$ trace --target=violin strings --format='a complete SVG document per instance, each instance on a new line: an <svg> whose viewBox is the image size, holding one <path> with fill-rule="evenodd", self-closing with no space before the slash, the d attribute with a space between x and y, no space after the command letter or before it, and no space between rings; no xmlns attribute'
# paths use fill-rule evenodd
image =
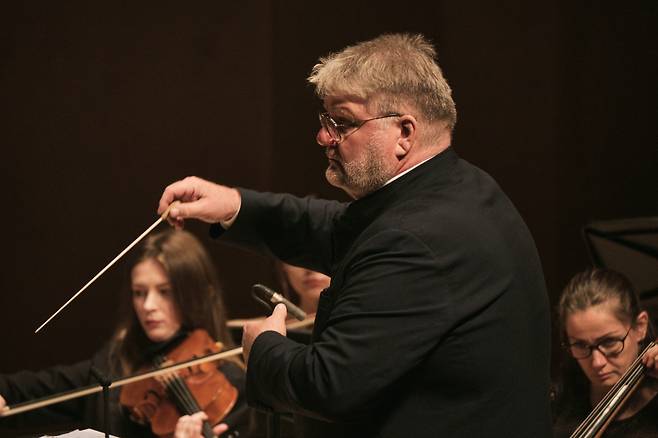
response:
<svg viewBox="0 0 658 438"><path fill-rule="evenodd" d="M166 374L166 381L168 390L175 395L178 404L180 404L179 408L183 414L191 415L202 410L186 383L177 373ZM203 424L202 434L204 437L211 438L214 436L210 425L208 421L204 421Z"/></svg>
<svg viewBox="0 0 658 438"><path fill-rule="evenodd" d="M629 388L634 388L643 376L643 365L641 362L642 358L646 352L655 345L655 342L651 342L634 361L629 368L619 380L606 394L603 398L590 413L587 417L572 434L569 438L575 438L593 436L592 433L596 432L601 425L599 418L604 411L614 411L614 406L618 406L620 401L625 400L626 397L619 398L618 392L625 384ZM612 406L608 406L612 401L616 402Z"/></svg>
<svg viewBox="0 0 658 438"><path fill-rule="evenodd" d="M181 392L180 388L175 387L172 383L173 376L171 375L174 373L169 373L161 376L161 380L166 389L168 390L181 413L189 415L192 407L190 404L190 400L186 398L184 393ZM157 356L154 361L159 368L165 361L165 358L162 356Z"/></svg>
<svg viewBox="0 0 658 438"><path fill-rule="evenodd" d="M628 375L628 378L624 380L623 384L615 391L611 391L611 396L608 401L602 404L596 415L591 419L591 423L586 430L585 437L594 436L612 419L611 417L628 397L629 393L643 377L643 370L641 366L635 366Z"/></svg>
<svg viewBox="0 0 658 438"><path fill-rule="evenodd" d="M167 385L168 389L176 395L177 400L180 402L183 413L189 415L201 411L201 408L184 381L178 374L174 373L173 375L167 375L168 384ZM211 438L214 436L210 425L208 421L204 421L203 424L202 434L204 437Z"/></svg>
<svg viewBox="0 0 658 438"><path fill-rule="evenodd" d="M171 389L176 391L179 397L183 400L185 400L187 412L186 414L190 415L201 410L196 400L189 390L189 388L181 378L180 376L174 375L171 379Z"/></svg>
<svg viewBox="0 0 658 438"><path fill-rule="evenodd" d="M585 437L592 433L592 429L596 427L598 422L595 420L600 417L602 412L607 408L610 401L616 394L620 387L623 385L630 375L633 368L637 366L637 360L629 367L629 371L623 375L620 379L606 394L600 402L595 407L586 418L572 434L570 438Z"/></svg>
<svg viewBox="0 0 658 438"><path fill-rule="evenodd" d="M594 434L601 426L601 417L606 410L609 411L613 408L609 405L613 401L617 401L619 389L625 385L632 382L641 375L641 368L634 362L631 366L628 371L611 389L589 414L585 421L581 424L571 436L571 438L594 436ZM637 371L640 371L639 376Z"/></svg>
<svg viewBox="0 0 658 438"><path fill-rule="evenodd" d="M170 391L175 392L187 411L183 414L191 415L202 410L196 400L190 391L189 388L182 378L176 373L168 374L169 383L168 387ZM210 425L206 420L203 424L202 434L204 437L211 438L214 436Z"/></svg>
<svg viewBox="0 0 658 438"><path fill-rule="evenodd" d="M190 415L201 410L198 404L185 383L177 373L163 375L163 379L167 388L172 394L176 402L183 414ZM163 356L157 356L155 361L159 367L165 361Z"/></svg>
<svg viewBox="0 0 658 438"><path fill-rule="evenodd" d="M189 415L189 401L185 400L184 396L171 385L172 373L167 373L160 376L160 381L172 397L178 409L181 413L185 415ZM155 361L156 366L160 367L164 364L165 360L163 356L156 356Z"/></svg>

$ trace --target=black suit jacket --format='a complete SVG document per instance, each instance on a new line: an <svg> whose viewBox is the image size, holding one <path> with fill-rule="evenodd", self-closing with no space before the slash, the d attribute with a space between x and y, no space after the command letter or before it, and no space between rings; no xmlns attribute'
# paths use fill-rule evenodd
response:
<svg viewBox="0 0 658 438"><path fill-rule="evenodd" d="M264 332L253 344L247 370L247 393L249 402L299 414L305 436L358 437L550 437L549 386L549 308L541 266L533 240L519 213L491 177L447 150L373 193L349 204L242 190L243 204L238 218L225 237L332 276L331 286L321 294L311 346L300 345L274 332Z"/></svg>

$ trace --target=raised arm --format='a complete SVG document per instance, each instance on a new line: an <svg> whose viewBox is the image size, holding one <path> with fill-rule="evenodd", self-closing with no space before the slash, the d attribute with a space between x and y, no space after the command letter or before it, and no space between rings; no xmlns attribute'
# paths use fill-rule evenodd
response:
<svg viewBox="0 0 658 438"><path fill-rule="evenodd" d="M239 192L235 189L191 176L170 184L164 191L159 202L158 214L162 214L175 200L181 202L173 207L169 215L169 222L176 226L182 227L185 219L192 218L201 220L208 223L217 223L223 221L228 221L238 213L241 201Z"/></svg>

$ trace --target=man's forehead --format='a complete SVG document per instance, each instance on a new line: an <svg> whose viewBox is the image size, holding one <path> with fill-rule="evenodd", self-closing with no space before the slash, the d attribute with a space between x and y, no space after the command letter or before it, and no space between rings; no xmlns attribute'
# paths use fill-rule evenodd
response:
<svg viewBox="0 0 658 438"><path fill-rule="evenodd" d="M363 112L367 106L367 100L362 97L354 95L344 94L342 95L333 95L327 96L323 99L323 103L326 110L330 112L340 112L351 113L353 114Z"/></svg>

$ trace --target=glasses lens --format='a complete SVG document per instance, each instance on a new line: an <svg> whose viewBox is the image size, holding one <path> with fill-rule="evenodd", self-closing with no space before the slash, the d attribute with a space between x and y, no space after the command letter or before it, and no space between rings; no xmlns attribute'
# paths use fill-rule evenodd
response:
<svg viewBox="0 0 658 438"><path fill-rule="evenodd" d="M589 346L582 345L576 344L574 344L569 346L568 350L572 357L576 359L581 359L585 358L589 356L591 351L589 347Z"/></svg>
<svg viewBox="0 0 658 438"><path fill-rule="evenodd" d="M624 346L624 341L621 339L607 339L596 345L579 344L579 343L567 345L567 349L573 358L578 359L583 359L588 357L592 354L592 350L596 349L601 353L607 357L612 357L622 353Z"/></svg>
<svg viewBox="0 0 658 438"><path fill-rule="evenodd" d="M615 340L608 340L603 342L599 344L599 350L607 356L612 355L616 355L622 352L624 345L622 340L617 339Z"/></svg>

